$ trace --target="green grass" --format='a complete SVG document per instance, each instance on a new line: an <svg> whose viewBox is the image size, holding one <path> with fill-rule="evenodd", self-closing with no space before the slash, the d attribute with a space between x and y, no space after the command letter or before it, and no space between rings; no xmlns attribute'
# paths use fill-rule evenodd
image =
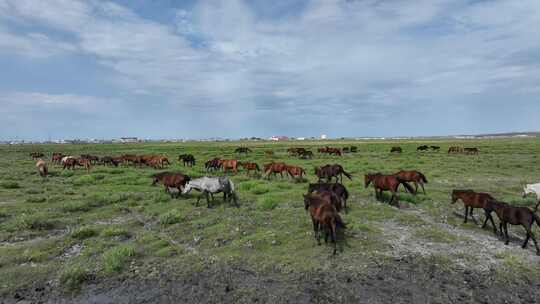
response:
<svg viewBox="0 0 540 304"><path fill-rule="evenodd" d="M58 279L67 290L77 290L91 278L99 279L126 274L130 261L135 261L143 274L154 265L174 265L173 271L196 271L220 263L237 263L257 272L301 273L330 269L360 274L375 260L381 263L391 262L392 246L385 223L406 226L419 242L447 243L458 246L462 239L432 223L439 222L460 227L474 233L485 233L471 223L465 225L452 212L463 212L462 204L449 205L449 192L456 188L471 188L492 193L495 197L516 205L534 206L534 198L521 198L520 181L538 182L540 143L539 139L502 139L504 140L438 141L441 153L415 153L416 146L433 142L413 141L243 142L205 142L92 145L42 145L0 146L0 241L10 245L0 245L0 276L6 283L0 284L0 296L26 286ZM151 186L151 175L162 170L121 166L117 168L95 166L89 174L84 170L65 170L55 165L50 165L51 176L44 180L36 174L33 161L27 156L30 151L42 151L48 156L55 151L76 155L87 153L99 155L142 154L149 153L164 154L175 160L178 154L191 153L198 159L195 167L185 167L175 161L167 170L181 171L193 177L206 175L202 163L213 157L235 158L264 164L272 160L302 166L307 172L306 181L295 181L289 178L248 177L243 171L231 176L237 190L240 209L222 202L222 195L216 195L210 210L203 199L197 207L198 191L184 197L173 198L165 192L163 186ZM340 236L340 252L336 258L330 258L330 246L317 246L313 237L311 219L304 209L302 196L309 182L314 182L313 167L336 162L353 174L353 180L343 179L350 194L350 213L341 215L349 228ZM364 188L363 175L368 172L392 173L401 169L415 169L425 173L429 181L426 187L427 194L409 195L400 188L399 199L409 203L412 210L401 210L389 205L387 193L384 202L375 201L373 187ZM323 145L336 146L358 145L360 152L337 157L315 154L314 160L302 160L287 156L286 149L292 146L302 146L313 150ZM512 257L501 257L498 270L501 275L522 268L526 278L534 277L540 270ZM453 145L480 147L480 156L448 155L442 151ZM239 157L232 152L238 146L249 146L255 153ZM454 256L440 256L434 258L439 265L451 264ZM63 257L73 245L81 245L81 252L73 256ZM399 144L405 151L400 155L390 155L389 148ZM264 150L273 150L275 155L271 158L264 156ZM513 232L523 236L523 231L516 228ZM511 275L509 279L524 279Z"/></svg>

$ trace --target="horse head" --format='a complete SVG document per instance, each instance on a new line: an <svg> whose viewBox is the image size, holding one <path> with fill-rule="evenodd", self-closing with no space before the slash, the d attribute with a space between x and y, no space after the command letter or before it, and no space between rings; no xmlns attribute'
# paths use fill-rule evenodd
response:
<svg viewBox="0 0 540 304"><path fill-rule="evenodd" d="M184 187L183 191L182 189L182 194L186 194L190 192L192 189L193 187L191 179Z"/></svg>
<svg viewBox="0 0 540 304"><path fill-rule="evenodd" d="M368 187L372 181L373 179L374 174L365 174L365 188L369 188Z"/></svg>

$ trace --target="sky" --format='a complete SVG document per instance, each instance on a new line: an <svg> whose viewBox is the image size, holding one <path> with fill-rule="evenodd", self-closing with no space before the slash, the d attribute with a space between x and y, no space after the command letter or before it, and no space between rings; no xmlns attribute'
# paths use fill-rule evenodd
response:
<svg viewBox="0 0 540 304"><path fill-rule="evenodd" d="M540 1L536 0L274 0L226 0L204 1L180 0L124 0L112 1L90 0L0 0L0 139L115 138L125 136L152 138L268 137L274 135L305 137L326 134L330 137L451 135L540 130Z"/></svg>

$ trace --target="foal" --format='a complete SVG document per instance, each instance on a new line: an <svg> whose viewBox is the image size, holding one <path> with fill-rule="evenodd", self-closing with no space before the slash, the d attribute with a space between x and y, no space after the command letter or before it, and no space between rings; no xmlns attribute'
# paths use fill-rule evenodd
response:
<svg viewBox="0 0 540 304"><path fill-rule="evenodd" d="M488 204L488 202L496 200L489 193L476 192L469 190L453 190L451 195L452 197L452 204L456 203L456 201L460 199L464 204L465 208L464 223L466 223L468 215L472 216L473 221L477 222L476 221L473 216L473 208L480 208L484 209L485 215L485 219L482 228L485 228L488 220L488 218L491 222L495 233L497 233L496 227L492 218L491 213L493 210Z"/></svg>
<svg viewBox="0 0 540 304"><path fill-rule="evenodd" d="M524 243L522 244L522 248L526 248L530 237L532 239L536 248L536 254L540 256L540 249L538 246L537 241L531 229L533 222L536 222L540 227L540 218L532 211L526 207L512 206L505 203L494 201L489 201L487 204L489 208L495 211L500 221L499 228L502 234L504 227L504 234L506 237L505 244L509 245L509 237L507 227L508 222L513 225L522 225L526 231L526 237Z"/></svg>
<svg viewBox="0 0 540 304"><path fill-rule="evenodd" d="M403 180L407 181L408 182L413 182L415 186L415 192L419 191L418 190L418 183L422 187L423 193L426 194L424 187L424 183L428 183L427 179L426 179L425 175L418 171L414 170L404 171L406 170L402 170L394 174L396 176Z"/></svg>
<svg viewBox="0 0 540 304"><path fill-rule="evenodd" d="M325 235L325 244L327 242L329 234L334 246L333 255L335 255L337 251L336 238L336 232L337 228L346 228L346 227L334 206L329 203L322 197L316 194L304 194L304 201L305 209L309 211L311 216L315 235L318 245L321 245L319 231L324 229Z"/></svg>
<svg viewBox="0 0 540 304"><path fill-rule="evenodd" d="M313 184L309 184L308 187L308 193L323 191L331 191L337 195L340 199L341 200L341 204L345 210L345 213L349 212L348 211L347 204L347 200L349 196L349 194L346 188L343 184L339 183L315 183Z"/></svg>

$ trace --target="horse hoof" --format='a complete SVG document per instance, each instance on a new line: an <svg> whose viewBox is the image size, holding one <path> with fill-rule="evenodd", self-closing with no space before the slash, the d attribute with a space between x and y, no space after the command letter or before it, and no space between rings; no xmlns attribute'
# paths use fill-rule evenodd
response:
<svg viewBox="0 0 540 304"><path fill-rule="evenodd" d="M538 256L540 256L540 252L537 251L536 254Z"/></svg>

